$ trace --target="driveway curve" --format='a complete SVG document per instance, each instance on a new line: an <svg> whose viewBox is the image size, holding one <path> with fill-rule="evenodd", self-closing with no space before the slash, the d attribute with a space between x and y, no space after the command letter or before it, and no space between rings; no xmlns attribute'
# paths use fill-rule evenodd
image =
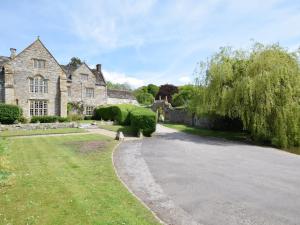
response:
<svg viewBox="0 0 300 225"><path fill-rule="evenodd" d="M152 138L148 138L138 141L130 141L122 143L114 154L114 163L120 177L131 190L167 224L182 225L192 225L196 224L213 225L300 225L300 156L281 151L276 149L256 146L214 138L204 138L175 131L175 130L158 125L156 134Z"/></svg>

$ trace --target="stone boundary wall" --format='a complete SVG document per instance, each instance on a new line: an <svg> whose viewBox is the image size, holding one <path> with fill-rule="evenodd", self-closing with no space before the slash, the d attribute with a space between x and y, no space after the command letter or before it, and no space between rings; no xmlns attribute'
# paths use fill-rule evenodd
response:
<svg viewBox="0 0 300 225"><path fill-rule="evenodd" d="M165 121L167 121L173 123L179 123L197 127L202 128L211 128L212 125L209 119L204 117L198 118L197 116L193 115L190 113L185 109L165 109Z"/></svg>
<svg viewBox="0 0 300 225"><path fill-rule="evenodd" d="M46 129L50 129L69 128L77 128L79 127L77 122L70 122L66 123L34 123L22 124L4 125L0 125L0 131L7 130L27 130Z"/></svg>

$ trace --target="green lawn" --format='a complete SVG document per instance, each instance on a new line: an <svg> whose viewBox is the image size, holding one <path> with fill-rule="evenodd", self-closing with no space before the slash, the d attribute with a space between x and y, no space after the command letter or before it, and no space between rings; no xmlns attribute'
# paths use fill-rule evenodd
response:
<svg viewBox="0 0 300 225"><path fill-rule="evenodd" d="M0 137L6 137L23 136L39 135L48 134L57 134L76 133L81 133L86 131L84 129L76 128L60 128L58 129L48 129L44 130L40 129L34 130L16 130L12 131L8 130L0 132Z"/></svg>
<svg viewBox="0 0 300 225"><path fill-rule="evenodd" d="M117 132L118 131L122 131L125 136L134 136L134 132L133 132L131 127L130 126L118 125L106 125L98 123L98 125L100 128L108 130Z"/></svg>
<svg viewBox="0 0 300 225"><path fill-rule="evenodd" d="M164 123L163 125L167 127L171 128L184 132L196 135L208 137L213 137L224 138L229 140L244 141L250 141L250 138L248 134L247 133L239 132L219 131L212 130L208 129L198 128L180 124L172 124Z"/></svg>
<svg viewBox="0 0 300 225"><path fill-rule="evenodd" d="M116 177L112 164L111 155L113 149L117 142L107 137L96 135L73 136L64 136L11 139L7 139L8 143L8 159L13 167L13 171L16 176L14 185L0 188L0 225L20 225L24 224L53 225L137 225L159 224L148 210L143 207L127 190Z"/></svg>

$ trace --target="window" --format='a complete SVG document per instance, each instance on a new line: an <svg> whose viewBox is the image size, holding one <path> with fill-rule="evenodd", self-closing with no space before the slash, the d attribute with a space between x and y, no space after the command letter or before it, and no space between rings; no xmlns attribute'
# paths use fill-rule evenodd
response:
<svg viewBox="0 0 300 225"><path fill-rule="evenodd" d="M71 97L71 87L67 87L68 98L69 97Z"/></svg>
<svg viewBox="0 0 300 225"><path fill-rule="evenodd" d="M81 74L81 81L88 81L88 74Z"/></svg>
<svg viewBox="0 0 300 225"><path fill-rule="evenodd" d="M94 98L94 89L92 88L86 88L86 97L89 98Z"/></svg>
<svg viewBox="0 0 300 225"><path fill-rule="evenodd" d="M92 106L87 106L86 109L86 115L93 115L94 107Z"/></svg>
<svg viewBox="0 0 300 225"><path fill-rule="evenodd" d="M35 77L30 79L30 92L33 93L48 93L48 81L41 77L41 76L37 76Z"/></svg>
<svg viewBox="0 0 300 225"><path fill-rule="evenodd" d="M48 104L46 100L31 100L30 103L30 116L43 116L48 114Z"/></svg>
<svg viewBox="0 0 300 225"><path fill-rule="evenodd" d="M33 59L34 63L34 68L40 68L38 69L42 68L45 68L45 63L46 61L45 60L37 59Z"/></svg>

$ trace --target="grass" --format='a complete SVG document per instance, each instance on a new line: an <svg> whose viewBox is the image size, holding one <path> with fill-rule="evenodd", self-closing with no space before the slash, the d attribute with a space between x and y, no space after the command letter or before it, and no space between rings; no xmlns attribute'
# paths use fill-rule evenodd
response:
<svg viewBox="0 0 300 225"><path fill-rule="evenodd" d="M9 143L9 160L13 166L16 177L16 183L12 186L5 187L0 189L0 224L6 225L11 224L75 225L150 225L159 224L154 218L152 214L137 201L118 180L113 169L111 157L112 151L117 142L109 138L98 135L84 135L80 136L64 136L11 139L7 139Z"/></svg>
<svg viewBox="0 0 300 225"><path fill-rule="evenodd" d="M134 133L131 127L132 126L116 125L111 125L99 124L98 122L98 125L100 128L108 130L117 132L118 131L122 131L125 136L134 136Z"/></svg>
<svg viewBox="0 0 300 225"><path fill-rule="evenodd" d="M54 134L58 134L77 133L81 133L86 131L84 129L76 128L59 128L57 129L49 129L43 130L45 129L29 130L16 130L10 131L12 130L7 130L0 132L0 137L6 137L25 136L39 135Z"/></svg>
<svg viewBox="0 0 300 225"><path fill-rule="evenodd" d="M235 132L223 131L219 131L207 129L200 128L188 126L189 125L175 124L165 123L164 126L175 129L179 131L191 134L207 137L213 137L222 138L230 140L239 141L250 141L250 138L248 134L243 132Z"/></svg>

